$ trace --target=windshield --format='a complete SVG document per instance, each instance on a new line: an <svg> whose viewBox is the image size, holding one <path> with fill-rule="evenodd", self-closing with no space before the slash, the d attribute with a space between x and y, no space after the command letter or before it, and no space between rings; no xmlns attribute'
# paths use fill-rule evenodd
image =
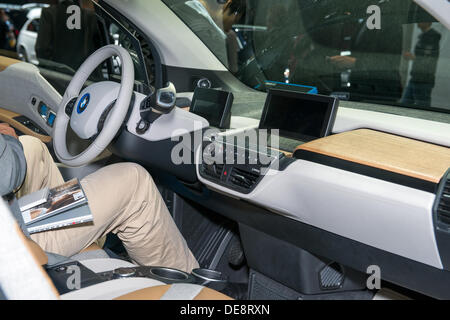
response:
<svg viewBox="0 0 450 320"><path fill-rule="evenodd" d="M377 104L399 105L414 108L450 112L450 50L449 31L411 0L348 0L344 1L320 0L163 0L198 36L227 68L239 79L251 88L263 91L275 85L293 85L308 92L337 96L342 100L359 101Z"/></svg>

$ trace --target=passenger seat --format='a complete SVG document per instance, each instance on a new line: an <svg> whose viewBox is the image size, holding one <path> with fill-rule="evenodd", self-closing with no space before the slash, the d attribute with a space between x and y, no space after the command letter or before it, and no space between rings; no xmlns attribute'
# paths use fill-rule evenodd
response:
<svg viewBox="0 0 450 320"><path fill-rule="evenodd" d="M181 283L169 285L157 280L146 278L130 278L110 280L71 292L60 296L55 287L42 266L48 262L48 258L42 249L24 236L5 202L0 198L0 296L12 300L33 299L92 300L96 299L139 300L229 300L232 299L218 292L198 285ZM89 259L84 262L91 270L96 268L101 269L108 268L112 270L119 267L133 265L125 261L113 259Z"/></svg>

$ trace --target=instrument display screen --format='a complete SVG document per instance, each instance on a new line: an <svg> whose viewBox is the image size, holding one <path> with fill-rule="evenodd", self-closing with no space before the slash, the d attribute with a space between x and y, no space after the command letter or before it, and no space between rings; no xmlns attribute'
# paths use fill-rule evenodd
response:
<svg viewBox="0 0 450 320"><path fill-rule="evenodd" d="M298 92L279 90L270 90L266 102L260 123L259 129L276 129L280 130L280 136L306 141L324 137L330 134L333 126L338 106L338 100L332 97Z"/></svg>

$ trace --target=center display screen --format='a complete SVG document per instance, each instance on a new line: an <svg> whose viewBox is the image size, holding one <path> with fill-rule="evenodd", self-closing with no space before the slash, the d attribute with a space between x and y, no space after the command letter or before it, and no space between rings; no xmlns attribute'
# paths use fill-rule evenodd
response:
<svg viewBox="0 0 450 320"><path fill-rule="evenodd" d="M197 88L194 93L193 101L190 108L190 112L194 113L208 120L210 126L222 129L227 129L230 127L231 113L231 108L233 101L233 94L230 92L212 89Z"/></svg>
<svg viewBox="0 0 450 320"><path fill-rule="evenodd" d="M280 129L280 136L307 141L326 136L330 134L335 118L338 105L338 100L331 97L297 92L278 90L270 90L266 102L259 128L262 129Z"/></svg>

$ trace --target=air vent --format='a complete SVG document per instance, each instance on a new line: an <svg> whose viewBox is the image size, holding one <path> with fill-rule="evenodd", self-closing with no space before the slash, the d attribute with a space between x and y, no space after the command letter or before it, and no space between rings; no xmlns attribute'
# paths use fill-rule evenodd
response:
<svg viewBox="0 0 450 320"><path fill-rule="evenodd" d="M321 288L325 290L336 290L341 288L345 278L342 266L335 262L333 262L323 268L319 273L320 283Z"/></svg>
<svg viewBox="0 0 450 320"><path fill-rule="evenodd" d="M232 173L231 171L230 179L229 181L234 185L244 189L249 190L253 188L256 184L257 183L259 178L260 178L260 175L252 172L236 168L233 168Z"/></svg>
<svg viewBox="0 0 450 320"><path fill-rule="evenodd" d="M222 164L214 164L212 165L204 165L203 168L203 172L208 176L216 179L220 179L222 175L224 167L224 165Z"/></svg>
<svg viewBox="0 0 450 320"><path fill-rule="evenodd" d="M450 175L449 173L445 182L440 197L436 212L437 214L437 220L439 227L444 228L448 230L450 230Z"/></svg>

